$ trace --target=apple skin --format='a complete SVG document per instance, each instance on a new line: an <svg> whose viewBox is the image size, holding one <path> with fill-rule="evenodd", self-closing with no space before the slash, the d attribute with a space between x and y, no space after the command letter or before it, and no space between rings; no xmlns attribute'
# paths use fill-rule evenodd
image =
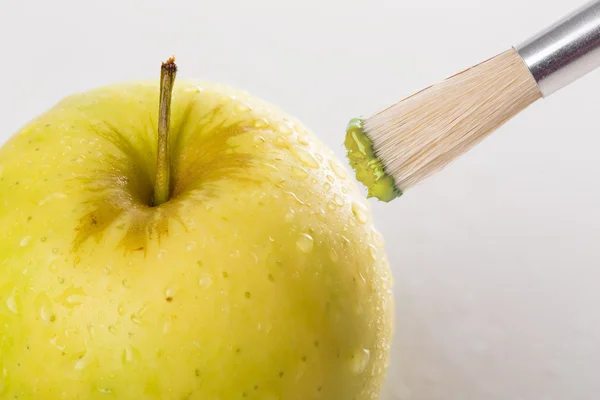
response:
<svg viewBox="0 0 600 400"><path fill-rule="evenodd" d="M109 86L70 96L23 128L0 148L0 399L147 399L376 400L385 376L393 327L392 280L382 237L374 227L368 203L333 153L297 120L255 97L228 87L189 80L177 81L173 96L170 143L172 172L171 199L158 207L150 207L155 173L158 82L137 82Z"/></svg>

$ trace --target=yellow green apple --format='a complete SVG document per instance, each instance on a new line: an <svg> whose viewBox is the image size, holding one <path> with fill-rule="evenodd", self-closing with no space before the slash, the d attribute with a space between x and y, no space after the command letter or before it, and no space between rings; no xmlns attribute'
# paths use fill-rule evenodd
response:
<svg viewBox="0 0 600 400"><path fill-rule="evenodd" d="M392 281L382 237L374 226L368 203L346 170L320 139L293 117L256 97L226 86L190 80L178 80L173 88L168 129L168 199L157 203L153 195L161 166L157 161L160 81L115 84L68 97L18 131L0 149L0 398L25 400L82 399L239 400L376 400L385 375L392 332Z"/></svg>

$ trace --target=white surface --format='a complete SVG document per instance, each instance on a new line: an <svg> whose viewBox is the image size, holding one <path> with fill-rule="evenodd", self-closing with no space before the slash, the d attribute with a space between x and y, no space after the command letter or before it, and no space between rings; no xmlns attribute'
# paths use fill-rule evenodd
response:
<svg viewBox="0 0 600 400"><path fill-rule="evenodd" d="M389 205L373 203L378 225L386 237L395 276L398 326L389 378L381 400L593 400L598 398L600 353L600 217L599 147L600 71L529 109L459 161ZM181 75L228 83L246 89L298 116L342 156L343 131L348 118L375 111L418 89L515 44L572 9L579 1L549 0L420 0L411 2L395 0L234 0L124 0L85 1L75 0L1 0L0 29L2 93L0 97L0 142L65 95L116 81L156 77L157 62L174 52L181 66Z"/></svg>

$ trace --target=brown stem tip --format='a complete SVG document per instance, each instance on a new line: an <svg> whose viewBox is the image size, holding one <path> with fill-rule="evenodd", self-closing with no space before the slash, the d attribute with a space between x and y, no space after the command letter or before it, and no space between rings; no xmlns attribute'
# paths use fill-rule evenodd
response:
<svg viewBox="0 0 600 400"><path fill-rule="evenodd" d="M178 71L177 70L177 66L175 62L175 57L173 56L171 56L168 60L162 63L162 68L174 72Z"/></svg>

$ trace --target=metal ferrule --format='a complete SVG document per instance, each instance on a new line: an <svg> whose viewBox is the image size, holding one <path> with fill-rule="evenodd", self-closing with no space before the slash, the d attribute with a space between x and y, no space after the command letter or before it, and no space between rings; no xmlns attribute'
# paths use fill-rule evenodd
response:
<svg viewBox="0 0 600 400"><path fill-rule="evenodd" d="M546 97L577 80L600 66L600 1L592 1L564 18L519 46L516 49L530 70L538 84L543 96Z"/></svg>

